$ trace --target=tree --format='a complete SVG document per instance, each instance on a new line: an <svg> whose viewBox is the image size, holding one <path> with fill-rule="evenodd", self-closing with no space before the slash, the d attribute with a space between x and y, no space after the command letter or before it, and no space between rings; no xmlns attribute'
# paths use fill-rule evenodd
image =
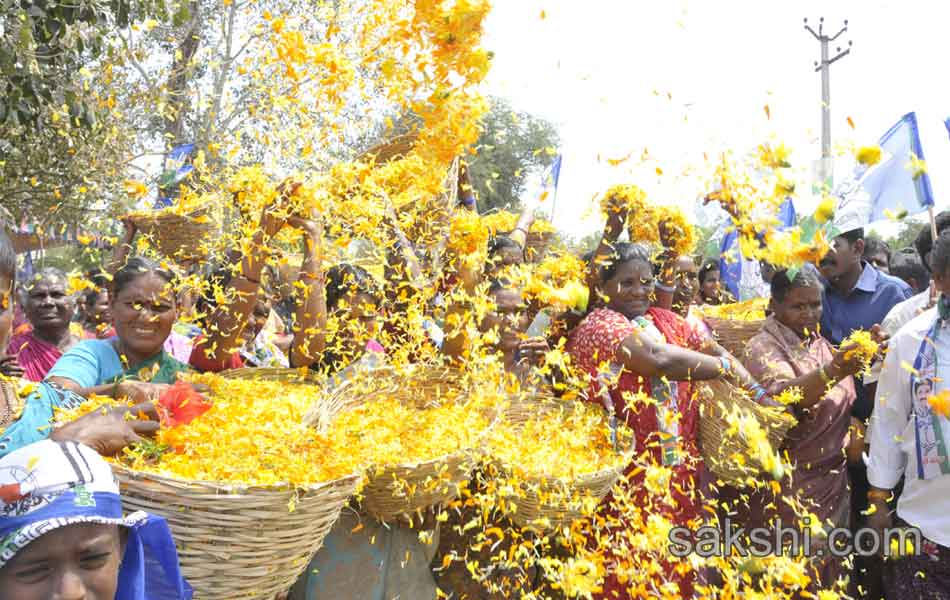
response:
<svg viewBox="0 0 950 600"><path fill-rule="evenodd" d="M892 251L895 252L903 248L910 247L914 247L914 242L918 234L923 227L930 227L929 220L911 217L904 220L901 226L901 230L895 235L885 239Z"/></svg>
<svg viewBox="0 0 950 600"><path fill-rule="evenodd" d="M127 157L126 132L111 119L113 107L96 91L102 88L102 72L97 77L87 67L108 65L110 51L108 40L115 28L127 25L134 16L129 2L121 0L0 0L0 210L0 219L18 222L25 218L43 227L86 220L90 212L103 208L121 185L122 175L113 167ZM152 3L142 3L142 10Z"/></svg>
<svg viewBox="0 0 950 600"><path fill-rule="evenodd" d="M469 162L471 175L478 197L478 208L482 212L498 208L518 209L520 196L530 173L547 167L554 158L559 139L555 125L548 121L525 112L516 112L506 100L499 98L491 98L491 108L482 121L482 130L476 148L477 154Z"/></svg>

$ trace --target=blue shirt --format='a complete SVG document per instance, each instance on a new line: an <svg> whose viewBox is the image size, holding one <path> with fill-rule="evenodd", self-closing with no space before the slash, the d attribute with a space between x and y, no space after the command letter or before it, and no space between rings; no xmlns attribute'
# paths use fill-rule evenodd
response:
<svg viewBox="0 0 950 600"><path fill-rule="evenodd" d="M863 271L853 289L848 294L842 294L824 280L825 288L822 295L823 307L821 322L821 334L833 344L838 345L845 338L857 329L870 329L873 325L882 323L888 312L897 304L913 296L913 290L901 279L882 273L866 262Z"/></svg>
<svg viewBox="0 0 950 600"><path fill-rule="evenodd" d="M860 329L869 330L872 326L882 323L889 311L897 304L913 296L913 291L903 280L880 272L868 263L864 263L863 271L856 284L848 294L841 294L827 282L823 280L825 287L822 295L823 309L820 325L822 335L834 345L838 345L854 331ZM857 399L852 407L852 415L861 420L866 420L870 415L873 408L873 398L861 379L855 378Z"/></svg>
<svg viewBox="0 0 950 600"><path fill-rule="evenodd" d="M115 350L112 339L104 340L83 340L69 350L58 360L47 374L47 378L54 377L67 378L75 382L82 388L88 388L98 386L110 381L121 375L124 371L120 358Z"/></svg>

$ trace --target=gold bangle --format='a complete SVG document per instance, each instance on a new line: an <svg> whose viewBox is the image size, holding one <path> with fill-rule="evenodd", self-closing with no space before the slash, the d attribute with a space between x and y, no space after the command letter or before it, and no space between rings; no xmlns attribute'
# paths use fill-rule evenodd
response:
<svg viewBox="0 0 950 600"><path fill-rule="evenodd" d="M819 374L821 378L824 383L829 384L833 383L833 379L829 376L826 370L824 365L819 367Z"/></svg>
<svg viewBox="0 0 950 600"><path fill-rule="evenodd" d="M890 500L893 496L893 492L889 490L872 489L867 492L867 500L881 500L886 502Z"/></svg>

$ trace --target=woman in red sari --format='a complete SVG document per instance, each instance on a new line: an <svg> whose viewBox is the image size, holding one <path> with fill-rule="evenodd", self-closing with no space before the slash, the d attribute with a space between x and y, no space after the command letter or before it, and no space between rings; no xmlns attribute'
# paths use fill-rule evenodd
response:
<svg viewBox="0 0 950 600"><path fill-rule="evenodd" d="M692 574L686 569L676 569L661 556L662 573L647 573L636 562L650 560L638 554L633 538L653 514L660 514L674 525L696 528L701 524L698 485L702 465L697 442L698 404L692 396L690 381L724 378L764 394L740 363L714 342L695 333L682 318L667 310L650 306L654 291L654 276L650 256L642 246L620 242L599 257L598 289L605 305L592 311L572 333L567 347L575 362L587 373L591 382L588 400L606 405L635 432L636 458L627 469L626 476L602 502L595 520L596 550L604 550L606 579L600 598L619 599L657 596L672 589L687 598L692 596ZM644 467L653 465L669 469L669 493L659 494L646 483ZM638 391L653 399L650 403L632 400Z"/></svg>
<svg viewBox="0 0 950 600"><path fill-rule="evenodd" d="M24 285L22 296L24 310L31 327L30 331L15 336L11 339L6 354L15 355L26 379L33 381L42 381L47 373L62 355L79 341L70 331L70 325L75 309L73 298L68 293L66 276L60 269L46 268L37 273L34 278Z"/></svg>

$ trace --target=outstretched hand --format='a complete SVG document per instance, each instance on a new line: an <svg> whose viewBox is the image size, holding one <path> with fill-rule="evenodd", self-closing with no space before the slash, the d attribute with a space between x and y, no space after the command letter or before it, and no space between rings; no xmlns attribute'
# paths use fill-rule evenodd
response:
<svg viewBox="0 0 950 600"><path fill-rule="evenodd" d="M96 410L53 430L49 438L58 441L72 441L84 444L104 456L114 456L129 445L142 441L142 436L152 435L159 430L160 426L154 403L142 403L130 408L120 407L106 411ZM138 415L130 419L129 415Z"/></svg>

